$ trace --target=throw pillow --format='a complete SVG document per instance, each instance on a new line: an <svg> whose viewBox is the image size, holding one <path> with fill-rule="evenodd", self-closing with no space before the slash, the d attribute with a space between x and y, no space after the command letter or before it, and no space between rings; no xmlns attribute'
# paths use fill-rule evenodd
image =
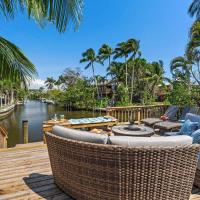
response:
<svg viewBox="0 0 200 200"><path fill-rule="evenodd" d="M195 131L198 129L198 122L191 122L189 119L185 121L182 126L180 130L180 134L183 135L189 135L189 136Z"/></svg>
<svg viewBox="0 0 200 200"><path fill-rule="evenodd" d="M199 129L195 131L191 134L191 136L193 139L193 144L200 144L200 129Z"/></svg>

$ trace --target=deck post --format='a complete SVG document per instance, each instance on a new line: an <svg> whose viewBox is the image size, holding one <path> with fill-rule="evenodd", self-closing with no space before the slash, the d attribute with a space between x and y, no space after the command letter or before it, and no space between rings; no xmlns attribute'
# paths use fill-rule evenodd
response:
<svg viewBox="0 0 200 200"><path fill-rule="evenodd" d="M138 125L140 125L141 117L141 108L138 109L138 115L137 113L138 117Z"/></svg>
<svg viewBox="0 0 200 200"><path fill-rule="evenodd" d="M0 126L0 148L7 148L7 145L8 133L4 127Z"/></svg>
<svg viewBox="0 0 200 200"><path fill-rule="evenodd" d="M24 144L28 143L28 120L23 120L22 123L22 128L23 136L23 140Z"/></svg>

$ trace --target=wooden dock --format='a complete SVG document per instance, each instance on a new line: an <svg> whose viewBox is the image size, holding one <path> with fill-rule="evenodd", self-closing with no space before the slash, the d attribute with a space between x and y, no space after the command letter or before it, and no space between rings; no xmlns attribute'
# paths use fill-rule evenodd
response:
<svg viewBox="0 0 200 200"><path fill-rule="evenodd" d="M39 143L32 143L34 144L19 145L15 148L0 150L0 200L35 200L39 199L56 200L73 200L71 198L58 189L54 182L50 165L49 160L47 149L45 144ZM200 189L194 188L192 192L190 200L200 200Z"/></svg>

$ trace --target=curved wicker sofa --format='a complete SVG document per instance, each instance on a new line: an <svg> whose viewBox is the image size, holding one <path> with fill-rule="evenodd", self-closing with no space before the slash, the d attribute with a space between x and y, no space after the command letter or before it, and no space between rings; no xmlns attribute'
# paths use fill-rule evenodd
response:
<svg viewBox="0 0 200 200"><path fill-rule="evenodd" d="M113 145L96 144L66 139L50 133L45 133L54 179L59 188L77 200L132 200L189 200L189 198L194 179L197 160L197 154L200 150L199 145L191 145L179 147L147 148L130 148Z"/></svg>

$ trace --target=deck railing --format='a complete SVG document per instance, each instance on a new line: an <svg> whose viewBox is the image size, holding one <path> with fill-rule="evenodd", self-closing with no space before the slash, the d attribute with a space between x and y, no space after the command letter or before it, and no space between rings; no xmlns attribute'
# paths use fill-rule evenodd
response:
<svg viewBox="0 0 200 200"><path fill-rule="evenodd" d="M166 105L151 105L147 106L134 106L116 107L108 107L106 110L107 115L109 115L116 118L118 121L119 122L128 122L131 120L138 121L139 123L142 119L150 117L159 117L164 114L168 106Z"/></svg>

